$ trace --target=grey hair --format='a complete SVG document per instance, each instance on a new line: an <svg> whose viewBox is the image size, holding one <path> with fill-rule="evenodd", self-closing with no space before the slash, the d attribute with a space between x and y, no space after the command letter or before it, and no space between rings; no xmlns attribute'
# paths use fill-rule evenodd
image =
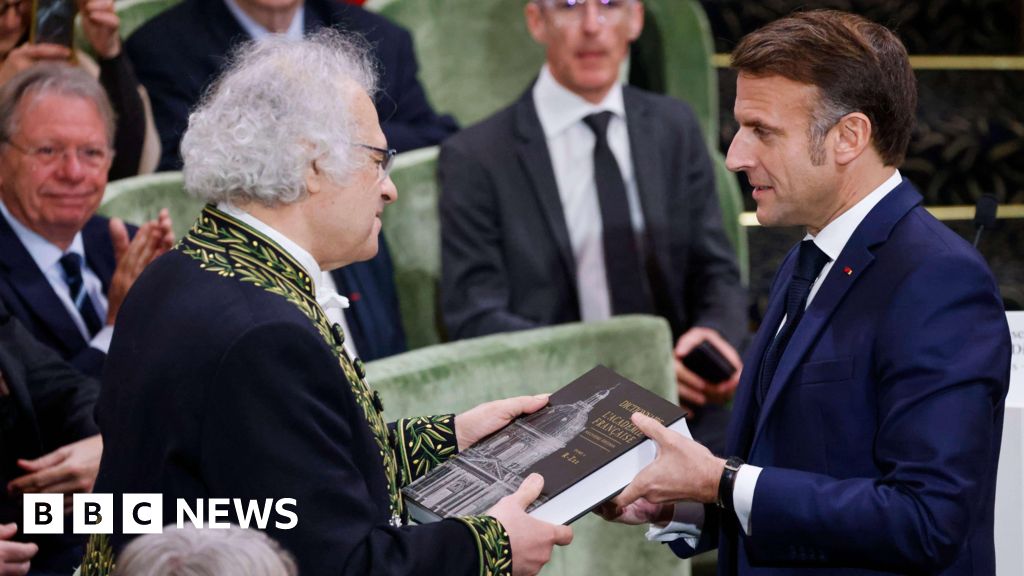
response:
<svg viewBox="0 0 1024 576"><path fill-rule="evenodd" d="M814 110L811 113L811 120L808 132L810 159L813 166L822 166L826 160L825 139L830 130L846 115L853 112L845 106L827 97L819 91L820 96Z"/></svg>
<svg viewBox="0 0 1024 576"><path fill-rule="evenodd" d="M372 98L377 88L377 69L366 41L358 36L344 35L330 28L301 40L273 37L245 44L235 51L227 69L203 96L201 104L192 112L181 146L186 192L206 202L235 201L256 201L268 206L292 203L306 196L305 174L313 161L335 181L344 184L365 157L352 153L355 124L352 112L351 86L362 89Z"/></svg>
<svg viewBox="0 0 1024 576"><path fill-rule="evenodd" d="M79 68L59 63L42 63L31 67L15 75L0 88L0 141L7 142L17 132L20 120L19 105L24 101L34 101L46 95L57 95L80 98L92 102L96 107L103 121L108 145L112 147L114 143L115 123L115 114L105 91L98 81L87 72Z"/></svg>
<svg viewBox="0 0 1024 576"><path fill-rule="evenodd" d="M270 537L256 529L244 529L233 525L228 529L200 529L190 526L178 529L173 525L167 525L162 534L150 534L137 538L126 547L117 560L113 576L296 576L298 572L295 560Z"/></svg>

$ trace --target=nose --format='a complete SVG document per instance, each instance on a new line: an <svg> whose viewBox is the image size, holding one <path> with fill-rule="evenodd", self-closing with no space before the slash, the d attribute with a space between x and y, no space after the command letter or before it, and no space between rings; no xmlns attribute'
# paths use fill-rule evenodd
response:
<svg viewBox="0 0 1024 576"><path fill-rule="evenodd" d="M58 177L66 180L77 181L82 179L86 173L86 169L78 156L77 151L73 148L69 148L64 150L63 154L58 162L57 171Z"/></svg>
<svg viewBox="0 0 1024 576"><path fill-rule="evenodd" d="M600 12L599 2L593 0L583 4L582 7L583 10L582 23L583 30L588 33L597 33L600 29L603 23L603 17Z"/></svg>
<svg viewBox="0 0 1024 576"><path fill-rule="evenodd" d="M398 197L398 192L396 187L389 174L381 183L381 195L385 205L390 204L396 201Z"/></svg>
<svg viewBox="0 0 1024 576"><path fill-rule="evenodd" d="M8 5L1 8L2 12L0 15L0 30L7 32L21 31L22 26L22 17L19 5Z"/></svg>
<svg viewBox="0 0 1024 576"><path fill-rule="evenodd" d="M752 160L747 146L744 141L744 131L742 127L734 137L727 152L726 159L726 165L727 169L733 172L739 172L748 169L752 166Z"/></svg>

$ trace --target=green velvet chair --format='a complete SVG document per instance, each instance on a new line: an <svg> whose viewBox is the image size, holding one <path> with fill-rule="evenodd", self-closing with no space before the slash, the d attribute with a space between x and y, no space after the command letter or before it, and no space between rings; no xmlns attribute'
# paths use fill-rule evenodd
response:
<svg viewBox="0 0 1024 576"><path fill-rule="evenodd" d="M668 325L663 319L647 316L620 316L604 322L565 325L497 335L433 346L368 363L366 368L369 385L381 393L387 419L435 413L459 412L483 402L511 396L549 392L561 387L599 363L611 368L668 399L675 398L675 386L671 358L671 337ZM551 562L542 572L545 576L560 575L620 576L625 574L690 575L689 563L678 559L665 546L645 541L645 528L610 524L591 514L574 523L574 541L569 547L556 549Z"/></svg>
<svg viewBox="0 0 1024 576"><path fill-rule="evenodd" d="M127 38L139 27L154 16L180 2L182 0L118 0L115 4L115 10L120 19L120 32L122 38Z"/></svg>
<svg viewBox="0 0 1024 576"><path fill-rule="evenodd" d="M439 304L440 258L440 232L437 208L438 202L438 190L436 178L437 147L432 147L397 155L391 176L398 190L398 201L385 208L382 219L383 231L388 243L395 270L395 281L406 340L411 350L445 341Z"/></svg>
<svg viewBox="0 0 1024 576"><path fill-rule="evenodd" d="M176 238L181 238L191 227L201 211L203 203L184 194L182 174L178 172L164 172L149 175L139 176L109 182L99 209L100 214L110 217L119 217L128 222L136 224L155 218L161 208L167 207L171 217Z"/></svg>
<svg viewBox="0 0 1024 576"><path fill-rule="evenodd" d="M527 30L523 14L524 0L371 0L365 5L408 29L413 37L419 67L419 78L433 107L440 112L452 114L463 126L471 125L513 102L529 85L544 62L544 48L534 43Z"/></svg>

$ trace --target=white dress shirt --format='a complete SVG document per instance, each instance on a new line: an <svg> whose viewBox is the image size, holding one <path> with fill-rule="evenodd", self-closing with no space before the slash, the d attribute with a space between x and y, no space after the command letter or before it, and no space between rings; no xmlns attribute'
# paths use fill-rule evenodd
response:
<svg viewBox="0 0 1024 576"><path fill-rule="evenodd" d="M576 265L576 277L581 319L586 322L611 318L610 292L607 281L603 249L603 230L594 172L593 157L596 135L582 120L588 115L606 111L614 113L606 130L609 146L616 159L626 187L631 221L639 246L643 248L644 222L632 160L621 85L616 85L599 104L590 103L558 83L545 64L533 88L532 96L546 140Z"/></svg>
<svg viewBox="0 0 1024 576"><path fill-rule="evenodd" d="M810 304L850 238L870 211L888 194L901 183L902 177L898 170L894 170L893 174L878 187L852 207L824 227L817 236L806 234L803 240L810 240L830 258L811 286L805 308ZM691 546L696 546L704 521L702 504L690 502L676 503L673 522L664 528L652 527L647 534L648 539L666 542L684 537ZM736 476L733 493L733 506L741 527L748 536L753 532L750 520L757 480L763 468L753 465L745 464L740 466ZM785 316L776 330L776 334L786 322Z"/></svg>
<svg viewBox="0 0 1024 576"><path fill-rule="evenodd" d="M234 0L224 0L226 6L249 36L253 39L257 41L261 40L269 36L273 33L254 20L240 8ZM304 6L300 5L295 14L287 31L283 34L290 39L297 40L303 38L304 12ZM205 0L208 1L217 1L215 0Z"/></svg>
<svg viewBox="0 0 1024 576"><path fill-rule="evenodd" d="M307 251L289 238L251 214L226 201L216 205L219 210L243 222L272 240L302 266L313 281L315 298L323 309L330 322L340 324L346 335L343 345L351 358L357 358L357 350L351 336L343 311L349 307L349 300L337 293L336 286L329 272L322 271L314 257Z"/></svg>
<svg viewBox="0 0 1024 576"><path fill-rule="evenodd" d="M0 200L0 211L16 235L48 282L83 337L91 347L104 353L108 351L114 328L106 324L108 301L103 291L102 282L90 267L85 256L83 239L80 230L75 236L69 248L64 251L17 220L9 211L4 203ZM67 253L77 253L82 261L83 285L103 326L95 335L91 337L82 315L72 299L60 260Z"/></svg>

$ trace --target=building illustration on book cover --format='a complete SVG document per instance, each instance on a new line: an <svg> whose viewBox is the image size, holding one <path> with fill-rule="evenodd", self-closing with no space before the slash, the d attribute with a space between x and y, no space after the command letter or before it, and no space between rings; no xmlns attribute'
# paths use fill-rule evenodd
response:
<svg viewBox="0 0 1024 576"><path fill-rule="evenodd" d="M483 513L503 497L514 493L525 478L524 471L540 460L564 448L586 428L593 408L616 388L617 384L596 392L584 400L550 406L540 412L518 419L495 435L462 453L447 466L435 470L404 489L406 496L443 517L464 516ZM529 511L548 500L543 496L530 506Z"/></svg>

